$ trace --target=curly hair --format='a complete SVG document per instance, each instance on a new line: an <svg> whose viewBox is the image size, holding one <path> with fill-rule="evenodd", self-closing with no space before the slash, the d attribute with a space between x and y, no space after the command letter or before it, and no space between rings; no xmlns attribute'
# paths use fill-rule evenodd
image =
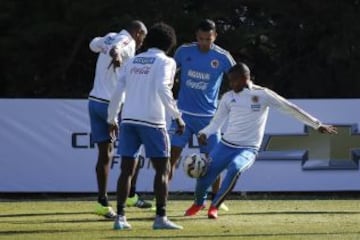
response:
<svg viewBox="0 0 360 240"><path fill-rule="evenodd" d="M162 22L161 22L154 24L150 29L145 39L144 44L146 48L157 48L162 50L166 52L167 53L175 46L177 42L176 39L176 34L174 28L167 24Z"/></svg>

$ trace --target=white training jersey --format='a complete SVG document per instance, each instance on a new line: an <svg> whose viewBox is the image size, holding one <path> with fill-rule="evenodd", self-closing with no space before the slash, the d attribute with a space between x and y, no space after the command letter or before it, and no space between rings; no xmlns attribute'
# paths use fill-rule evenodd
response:
<svg viewBox="0 0 360 240"><path fill-rule="evenodd" d="M181 115L176 105L171 89L173 85L176 68L176 64L173 58L168 57L163 51L155 48L150 48L149 50L136 56L123 65L119 72L119 82L115 91L110 101L108 111L108 122L113 123L117 122L117 117L120 110L121 100L126 92L126 95L121 114L121 122L139 124L152 127L161 128L166 127L166 115L169 114L174 120Z"/></svg>
<svg viewBox="0 0 360 240"><path fill-rule="evenodd" d="M89 98L95 100L102 100L109 101L114 91L117 84L117 74L120 68L115 68L111 65L112 58L109 54L111 48L115 46L118 53L122 60L122 64L135 55L136 47L135 41L132 37L126 30L123 30L118 33L109 33L103 37L97 37L92 40L89 45L90 49L94 52L99 53L96 65L95 75L93 87L89 95Z"/></svg>
<svg viewBox="0 0 360 240"><path fill-rule="evenodd" d="M259 149L262 142L269 110L269 107L273 107L281 111L294 117L305 124L317 129L321 125L320 121L315 118L297 106L280 96L272 90L252 84L249 80L248 88L244 88L241 92L237 93L230 91L224 94L214 117L208 126L201 130L200 133L204 133L208 136L220 129L224 123L228 118L227 126L221 140L224 144L233 147L253 147Z"/></svg>

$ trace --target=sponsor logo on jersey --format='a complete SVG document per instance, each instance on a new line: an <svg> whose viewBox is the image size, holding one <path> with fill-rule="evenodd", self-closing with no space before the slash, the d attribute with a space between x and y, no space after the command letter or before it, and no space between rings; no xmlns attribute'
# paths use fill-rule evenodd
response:
<svg viewBox="0 0 360 240"><path fill-rule="evenodd" d="M153 64L155 60L155 58L153 57L136 57L133 61L133 63L138 64Z"/></svg>
<svg viewBox="0 0 360 240"><path fill-rule="evenodd" d="M191 70L188 70L187 74L190 78L204 80L210 80L210 74L208 73L201 72L193 70L189 69Z"/></svg>
<svg viewBox="0 0 360 240"><path fill-rule="evenodd" d="M149 74L151 67L147 66L139 67L135 67L135 66L130 69L130 74L136 74L145 75Z"/></svg>
<svg viewBox="0 0 360 240"><path fill-rule="evenodd" d="M251 107L252 111L256 112L260 111L261 107L261 104L252 104Z"/></svg>
<svg viewBox="0 0 360 240"><path fill-rule="evenodd" d="M187 87L199 90L206 90L208 85L208 83L206 82L201 81L197 82L191 79L189 79L186 81L186 85Z"/></svg>

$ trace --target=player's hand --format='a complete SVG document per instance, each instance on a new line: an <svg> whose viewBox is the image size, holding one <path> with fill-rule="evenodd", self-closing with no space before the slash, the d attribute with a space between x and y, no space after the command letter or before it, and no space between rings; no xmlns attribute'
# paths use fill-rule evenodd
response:
<svg viewBox="0 0 360 240"><path fill-rule="evenodd" d="M320 128L319 126L318 130L320 133L337 134L337 128L331 125L320 125Z"/></svg>
<svg viewBox="0 0 360 240"><path fill-rule="evenodd" d="M109 52L110 57L111 55L112 60L109 65L108 68L113 67L114 72L116 68L121 66L122 62L121 56L117 53L116 48L117 47L112 47Z"/></svg>
<svg viewBox="0 0 360 240"><path fill-rule="evenodd" d="M207 138L206 134L202 133L199 133L197 136L199 144L202 145L207 145Z"/></svg>
<svg viewBox="0 0 360 240"><path fill-rule="evenodd" d="M181 117L180 117L175 120L177 124L176 134L181 135L184 133L185 129L185 123Z"/></svg>
<svg viewBox="0 0 360 240"><path fill-rule="evenodd" d="M111 142L115 142L116 140L119 128L117 124L109 124L109 133L111 138Z"/></svg>

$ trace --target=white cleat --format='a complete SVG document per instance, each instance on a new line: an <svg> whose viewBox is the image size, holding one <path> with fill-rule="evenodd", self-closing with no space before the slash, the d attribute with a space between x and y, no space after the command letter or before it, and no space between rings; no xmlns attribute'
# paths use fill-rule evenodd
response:
<svg viewBox="0 0 360 240"><path fill-rule="evenodd" d="M114 223L113 228L115 230L131 229L131 226L127 221L125 216L117 216Z"/></svg>

